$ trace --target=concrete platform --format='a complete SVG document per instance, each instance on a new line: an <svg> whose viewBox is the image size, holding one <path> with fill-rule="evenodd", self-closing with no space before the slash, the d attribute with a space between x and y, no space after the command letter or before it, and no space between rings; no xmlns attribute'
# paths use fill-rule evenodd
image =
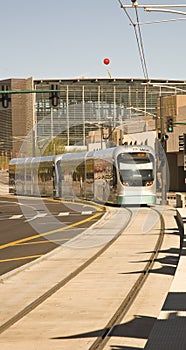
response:
<svg viewBox="0 0 186 350"><path fill-rule="evenodd" d="M183 244L179 262L171 287L161 311L159 316L150 334L149 339L145 347L145 350L186 350L186 208L181 208L177 210L177 217L181 227L183 231Z"/></svg>

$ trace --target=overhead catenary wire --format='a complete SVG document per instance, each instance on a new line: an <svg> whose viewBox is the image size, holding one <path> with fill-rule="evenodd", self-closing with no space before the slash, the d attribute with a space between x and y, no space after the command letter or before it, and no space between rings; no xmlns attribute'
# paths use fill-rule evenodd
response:
<svg viewBox="0 0 186 350"><path fill-rule="evenodd" d="M139 18L138 13L137 7L135 6L136 19L137 23L139 37L140 45L140 51L142 55L143 63L144 70L145 74L144 75L147 80L148 80L148 74L146 61L145 56L143 41L142 34L140 26ZM136 26L135 27L136 29Z"/></svg>
<svg viewBox="0 0 186 350"><path fill-rule="evenodd" d="M149 8L151 7L147 8L148 7L144 8L144 11L149 12L159 12L170 13L179 14L186 15L186 12L182 11L173 10L158 8Z"/></svg>
<svg viewBox="0 0 186 350"><path fill-rule="evenodd" d="M131 17L127 11L126 8L124 8L122 3L121 0L118 0L121 7L124 11L129 20L131 25L133 26L138 48L141 64L144 76L147 81L148 79L148 73L146 61L142 35L140 26L138 13L137 6L133 5L133 6L135 9L136 19L137 23L134 23Z"/></svg>
<svg viewBox="0 0 186 350"><path fill-rule="evenodd" d="M183 21L181 20L185 21L186 19L186 18L184 18L180 17L182 18L171 19L163 20L149 21L143 22L139 22L140 25L150 24L154 24L165 23L170 22ZM136 22L135 24L137 24Z"/></svg>

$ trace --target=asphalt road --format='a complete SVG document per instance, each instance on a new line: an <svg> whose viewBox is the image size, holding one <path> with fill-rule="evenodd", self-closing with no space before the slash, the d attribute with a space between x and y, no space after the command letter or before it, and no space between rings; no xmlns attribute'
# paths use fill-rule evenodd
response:
<svg viewBox="0 0 186 350"><path fill-rule="evenodd" d="M98 206L84 203L62 202L44 199L20 197L18 199L14 196L0 196L0 276L31 261L38 258L81 233L83 230L91 225L100 218L104 211L100 211L100 207Z"/></svg>

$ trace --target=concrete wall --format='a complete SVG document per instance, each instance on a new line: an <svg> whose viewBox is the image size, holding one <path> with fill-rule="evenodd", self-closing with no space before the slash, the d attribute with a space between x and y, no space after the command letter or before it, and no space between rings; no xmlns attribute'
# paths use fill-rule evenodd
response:
<svg viewBox="0 0 186 350"><path fill-rule="evenodd" d="M179 154L173 153L167 153L167 158L169 167L170 175L170 191L177 191L186 192L186 170L185 172L183 166L180 166L180 159Z"/></svg>

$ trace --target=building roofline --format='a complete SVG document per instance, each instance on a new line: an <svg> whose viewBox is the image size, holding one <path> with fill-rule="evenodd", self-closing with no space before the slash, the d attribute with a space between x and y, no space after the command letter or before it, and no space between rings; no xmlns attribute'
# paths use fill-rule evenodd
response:
<svg viewBox="0 0 186 350"><path fill-rule="evenodd" d="M75 83L82 82L89 82L93 83L100 82L124 82L128 83L139 82L146 84L160 83L163 84L186 84L186 80L165 79L156 79L158 78L153 79L149 79L147 80L143 78L128 78L114 77L110 78L104 77L77 77L75 78L54 78L47 79L49 78L37 79L33 79L33 82L39 84L39 83L43 83L58 82L58 83L69 82Z"/></svg>

